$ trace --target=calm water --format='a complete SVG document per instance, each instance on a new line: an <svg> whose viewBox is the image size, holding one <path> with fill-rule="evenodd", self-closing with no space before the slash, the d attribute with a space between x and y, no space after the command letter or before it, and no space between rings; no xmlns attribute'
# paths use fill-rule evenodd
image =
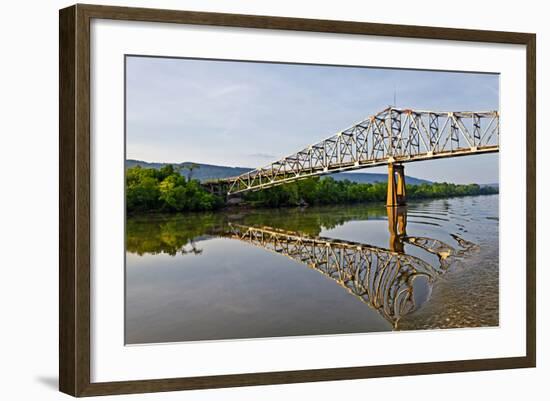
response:
<svg viewBox="0 0 550 401"><path fill-rule="evenodd" d="M498 195L411 202L406 208L393 209L372 205L317 207L224 212L129 218L127 225L126 284L126 340L128 344L388 331L491 326L498 326Z"/></svg>

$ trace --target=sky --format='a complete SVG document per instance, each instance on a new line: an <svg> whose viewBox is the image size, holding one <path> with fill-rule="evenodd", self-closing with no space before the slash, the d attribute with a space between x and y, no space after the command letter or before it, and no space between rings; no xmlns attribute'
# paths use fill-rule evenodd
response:
<svg viewBox="0 0 550 401"><path fill-rule="evenodd" d="M219 165L257 168L291 154L326 138L391 105L406 108L448 111L473 110L499 110L499 75L490 74L311 65L127 56L126 64L126 158L154 162L179 163L187 161ZM428 180L461 183L498 183L498 154L493 154L408 163L405 170L407 175ZM360 170L364 172L387 172L385 167Z"/></svg>

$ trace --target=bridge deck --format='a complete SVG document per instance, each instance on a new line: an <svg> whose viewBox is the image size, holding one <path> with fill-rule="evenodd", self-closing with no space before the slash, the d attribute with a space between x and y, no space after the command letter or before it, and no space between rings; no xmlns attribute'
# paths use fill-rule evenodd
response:
<svg viewBox="0 0 550 401"><path fill-rule="evenodd" d="M311 177L384 165L390 163L406 163L416 161L499 152L499 116L497 111L479 112L445 112L417 111L409 109L399 109L390 107L373 116L358 123L345 130L289 156L285 157L266 166L243 174L239 176L207 182L206 185L226 186L228 195L267 188Z"/></svg>

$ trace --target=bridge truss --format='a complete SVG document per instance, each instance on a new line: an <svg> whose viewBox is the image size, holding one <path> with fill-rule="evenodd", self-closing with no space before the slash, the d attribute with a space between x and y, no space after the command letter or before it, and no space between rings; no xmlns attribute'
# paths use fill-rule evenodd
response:
<svg viewBox="0 0 550 401"><path fill-rule="evenodd" d="M447 264L433 266L414 256L364 244L326 238L313 238L298 233L267 227L252 227L235 224L230 224L230 230L222 236L240 240L284 256L301 263L331 279L379 313L396 328L400 318L416 309L413 292L413 282L418 277L423 276L431 283L448 268Z"/></svg>
<svg viewBox="0 0 550 401"><path fill-rule="evenodd" d="M453 237L462 249L457 249L439 240L423 237L409 237L402 233L398 234L400 241L420 248L438 257L439 265L432 265L417 257L392 250L359 243L320 237L311 237L295 232L268 227L255 227L229 223L229 229L220 235L239 240L284 256L303 264L331 279L384 317L396 329L401 318L417 309L414 294L414 280L419 277L425 277L430 285L441 275L447 271L452 260L478 250L478 246L455 235Z"/></svg>
<svg viewBox="0 0 550 401"><path fill-rule="evenodd" d="M328 138L272 163L239 176L207 183L211 187L223 187L228 195L263 189L315 176L387 164L403 163L421 160L495 152L499 151L499 115L497 111L476 112L472 111L450 112L422 111L389 107L380 112Z"/></svg>

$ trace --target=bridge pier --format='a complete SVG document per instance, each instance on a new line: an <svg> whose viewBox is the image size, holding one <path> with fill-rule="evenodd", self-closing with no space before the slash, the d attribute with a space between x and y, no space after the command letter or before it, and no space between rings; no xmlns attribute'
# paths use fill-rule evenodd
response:
<svg viewBox="0 0 550 401"><path fill-rule="evenodd" d="M388 163L388 168L387 196L387 207L394 207L406 205L406 188L405 181L404 166L401 164Z"/></svg>
<svg viewBox="0 0 550 401"><path fill-rule="evenodd" d="M388 226L390 235L389 244L389 248L391 251L403 253L404 251L404 243L402 238L406 236L407 216L407 211L406 207L395 207L387 206Z"/></svg>
<svg viewBox="0 0 550 401"><path fill-rule="evenodd" d="M201 184L205 190L206 189L209 192L213 194L221 197L225 199L227 198L227 195L228 185L224 183L216 182L207 182Z"/></svg>

